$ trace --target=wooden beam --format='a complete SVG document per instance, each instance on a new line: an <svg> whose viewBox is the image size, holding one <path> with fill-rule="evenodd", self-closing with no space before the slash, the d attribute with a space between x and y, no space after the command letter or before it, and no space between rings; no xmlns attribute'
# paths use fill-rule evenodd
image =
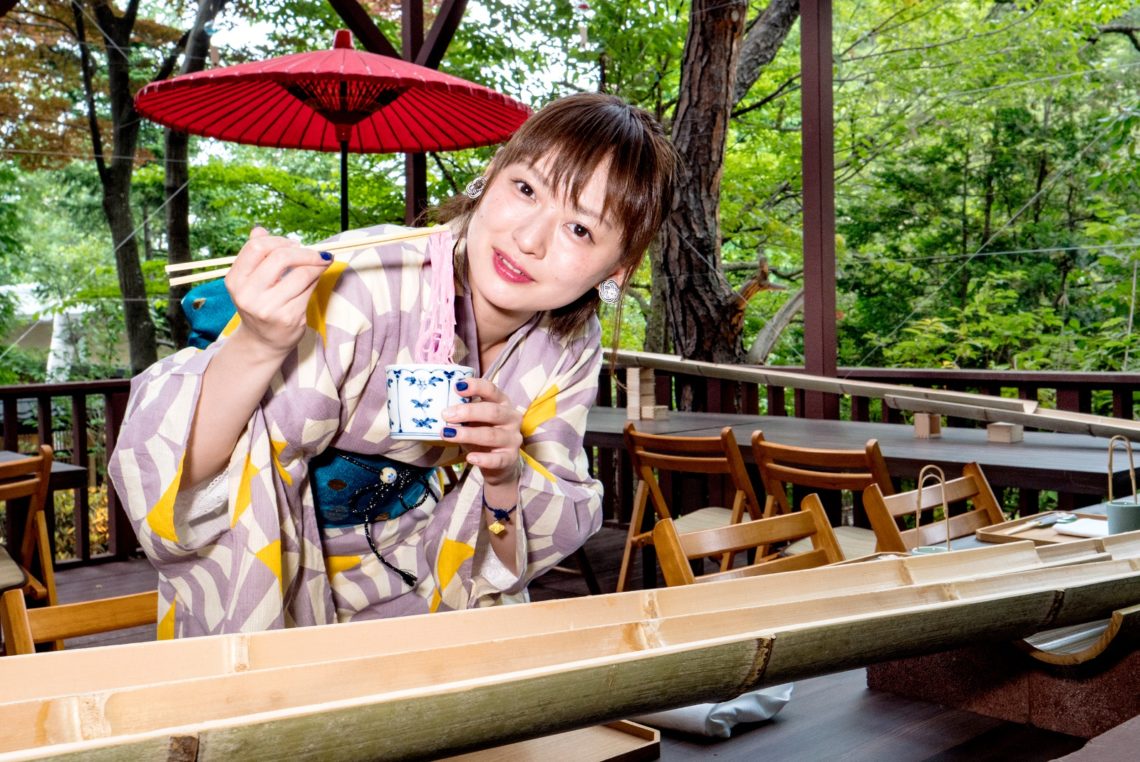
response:
<svg viewBox="0 0 1140 762"><path fill-rule="evenodd" d="M407 61L414 62L418 55L423 42L423 0L401 0L402 57Z"/></svg>
<svg viewBox="0 0 1140 762"><path fill-rule="evenodd" d="M764 367L716 363L683 359L678 356L622 350L616 355L619 363L703 377L738 381L837 394L845 394L880 399L889 396L970 404L1001 410L1031 412L1037 409L1037 402L994 396L854 380L775 370Z"/></svg>
<svg viewBox="0 0 1140 762"><path fill-rule="evenodd" d="M371 52L395 58L401 58L400 54L375 24L369 15L356 0L329 0L330 4L356 38L361 42L365 49Z"/></svg>
<svg viewBox="0 0 1140 762"><path fill-rule="evenodd" d="M415 63L434 69L438 69L440 63L456 32L466 8L467 0L444 0L439 10L428 34L416 56Z"/></svg>

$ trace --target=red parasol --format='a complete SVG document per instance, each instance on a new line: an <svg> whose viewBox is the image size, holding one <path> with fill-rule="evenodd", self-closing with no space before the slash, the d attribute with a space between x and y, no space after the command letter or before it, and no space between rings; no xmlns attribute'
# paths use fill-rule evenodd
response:
<svg viewBox="0 0 1140 762"><path fill-rule="evenodd" d="M355 50L348 30L339 30L336 35L333 49L285 56L185 75L147 85L136 95L136 108L143 116L172 129L234 142L263 146L341 152L341 229L347 228L347 153L418 153L489 145L506 140L531 113L525 105L483 86L396 58Z"/></svg>

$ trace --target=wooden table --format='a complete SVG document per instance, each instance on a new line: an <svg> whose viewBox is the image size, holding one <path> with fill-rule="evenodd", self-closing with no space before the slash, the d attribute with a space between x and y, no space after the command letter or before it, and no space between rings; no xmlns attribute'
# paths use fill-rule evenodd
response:
<svg viewBox="0 0 1140 762"><path fill-rule="evenodd" d="M52 464L47 503L45 510L49 520L49 537L54 529L54 516L51 507L53 493L58 490L81 489L87 487L87 468L64 462L53 460ZM5 512L4 521L5 535L9 548L18 548L23 532L23 522L17 519L23 519L23 511L9 509ZM0 463L29 457L25 454L0 449Z"/></svg>
<svg viewBox="0 0 1140 762"><path fill-rule="evenodd" d="M1026 432L1022 443L989 443L984 429L944 428L939 439L915 439L913 427L907 424L875 423L716 413L690 413L670 411L667 418L634 422L640 430L664 434L715 435L725 425L731 426L747 460L751 462L750 437L757 428L771 441L798 446L841 449L861 449L869 438L877 439L892 477L915 478L923 465L933 463L943 468L948 478L958 477L964 464L977 461L993 487L1015 487L1031 490L1048 490L1088 497L1085 503L1100 502L1107 494L1107 439L1082 435L1045 432ZM593 407L588 417L586 445L616 448L624 447L621 434L627 419L625 409ZM1117 495L1131 494L1127 457L1121 452L1114 460L1114 490Z"/></svg>

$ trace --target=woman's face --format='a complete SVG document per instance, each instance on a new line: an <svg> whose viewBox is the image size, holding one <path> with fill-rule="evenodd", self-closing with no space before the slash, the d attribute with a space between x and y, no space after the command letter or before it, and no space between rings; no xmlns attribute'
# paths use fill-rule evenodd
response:
<svg viewBox="0 0 1140 762"><path fill-rule="evenodd" d="M621 281L624 274L619 271L622 232L612 221L600 219L609 162L600 165L584 188L576 205L548 183L547 160L532 165L519 163L504 166L487 187L467 230L467 256L469 281L477 307L481 303L513 322L524 323L532 314L568 305L609 276Z"/></svg>

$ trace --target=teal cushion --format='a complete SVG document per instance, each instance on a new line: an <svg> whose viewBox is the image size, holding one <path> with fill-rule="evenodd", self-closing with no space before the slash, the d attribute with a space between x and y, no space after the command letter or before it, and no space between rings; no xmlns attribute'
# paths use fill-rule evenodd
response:
<svg viewBox="0 0 1140 762"><path fill-rule="evenodd" d="M223 278L205 283L191 289L180 302L190 327L188 344L200 350L208 346L219 336L236 312L236 308L227 290Z"/></svg>
<svg viewBox="0 0 1140 762"><path fill-rule="evenodd" d="M0 592L7 590L21 587L25 584L26 580L25 576L22 570L10 556L6 548L0 544Z"/></svg>

